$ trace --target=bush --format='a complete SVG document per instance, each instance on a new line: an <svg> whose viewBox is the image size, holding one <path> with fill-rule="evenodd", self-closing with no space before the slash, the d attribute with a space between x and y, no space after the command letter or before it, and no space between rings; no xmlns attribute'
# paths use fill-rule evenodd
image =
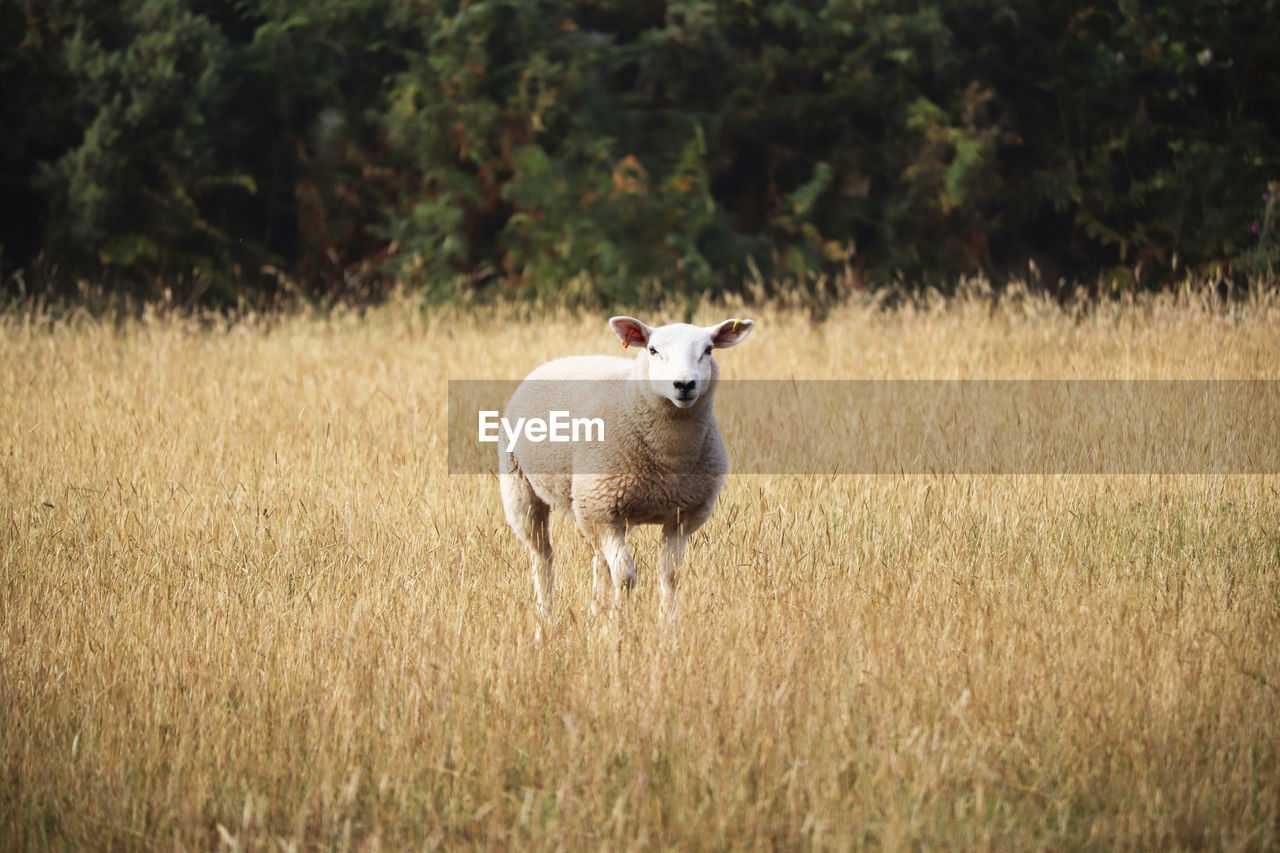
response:
<svg viewBox="0 0 1280 853"><path fill-rule="evenodd" d="M845 272L872 285L893 281L945 282L978 271L997 278L1032 259L1065 279L1154 287L1172 279L1176 265L1258 272L1269 235L1254 236L1257 195L1280 171L1280 87L1270 34L1278 1L1198 0L1165 8L1122 1L1081 6L974 0L945 4L875 0L732 2L585 0L305 0L291 3L197 0L49 0L38 11L6 4L0 41L0 81L7 93L0 184L12 200L1 221L6 276L47 291L85 277L148 295L169 287L186 299L267 298L283 289L308 298L372 299L397 280L447 300L481 291L602 301L633 300L652 289L708 294L741 288L748 274L800 283L822 273Z"/></svg>

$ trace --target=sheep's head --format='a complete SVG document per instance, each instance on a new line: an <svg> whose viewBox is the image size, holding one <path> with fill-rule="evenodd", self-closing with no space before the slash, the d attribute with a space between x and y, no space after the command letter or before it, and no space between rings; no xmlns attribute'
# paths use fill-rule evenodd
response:
<svg viewBox="0 0 1280 853"><path fill-rule="evenodd" d="M647 360L648 381L653 391L679 408L691 408L718 380L718 368L712 354L713 350L731 347L744 340L754 326L754 321L731 319L710 327L676 324L652 328L631 317L620 316L610 319L610 325L626 347L639 346L645 351L638 357Z"/></svg>

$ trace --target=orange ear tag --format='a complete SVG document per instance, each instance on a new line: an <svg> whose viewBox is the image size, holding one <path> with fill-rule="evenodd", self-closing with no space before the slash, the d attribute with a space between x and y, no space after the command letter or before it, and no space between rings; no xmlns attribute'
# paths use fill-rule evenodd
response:
<svg viewBox="0 0 1280 853"><path fill-rule="evenodd" d="M622 344L624 348L628 348L633 337L639 339L641 337L635 329L628 327L626 340Z"/></svg>

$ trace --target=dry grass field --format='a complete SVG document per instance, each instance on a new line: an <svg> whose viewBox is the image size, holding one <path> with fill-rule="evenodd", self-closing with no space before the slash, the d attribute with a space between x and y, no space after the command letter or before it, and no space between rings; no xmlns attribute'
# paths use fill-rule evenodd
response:
<svg viewBox="0 0 1280 853"><path fill-rule="evenodd" d="M589 617L590 554L570 523L557 517L557 621L538 643L526 554L505 524L494 479L446 473L446 380L518 376L556 354L616 351L603 316L509 310L427 312L404 301L372 311L221 322L150 314L120 323L13 310L0 321L0 846L12 849L850 848L1069 849L1280 849L1280 476L760 475L731 477L713 520L692 539L681 577L677 644L666 643L657 621L656 532L632 533L641 582L625 620ZM749 342L719 356L726 378L1280 378L1280 298L1262 294L1230 305L1187 292L1074 310L1019 295L995 301L980 293L889 310L857 299L816 323L799 310L700 307L697 322L752 315L760 325Z"/></svg>

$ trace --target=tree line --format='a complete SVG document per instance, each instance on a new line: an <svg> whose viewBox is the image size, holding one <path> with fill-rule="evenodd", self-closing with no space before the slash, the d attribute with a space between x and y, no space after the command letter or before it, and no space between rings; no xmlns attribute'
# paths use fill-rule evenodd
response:
<svg viewBox="0 0 1280 853"><path fill-rule="evenodd" d="M214 303L295 294L310 298L375 299L397 282L444 300L489 293L602 301L634 298L647 287L682 293L732 292L751 280L803 284L827 273L867 284L945 283L965 274L1021 275L1032 258L1052 279L1159 287L1191 269L1266 275L1276 260L1274 182L1280 175L1280 0L1043 3L1038 0L707 0L0 0L0 268L9 291L61 293L88 281L109 290Z"/></svg>

